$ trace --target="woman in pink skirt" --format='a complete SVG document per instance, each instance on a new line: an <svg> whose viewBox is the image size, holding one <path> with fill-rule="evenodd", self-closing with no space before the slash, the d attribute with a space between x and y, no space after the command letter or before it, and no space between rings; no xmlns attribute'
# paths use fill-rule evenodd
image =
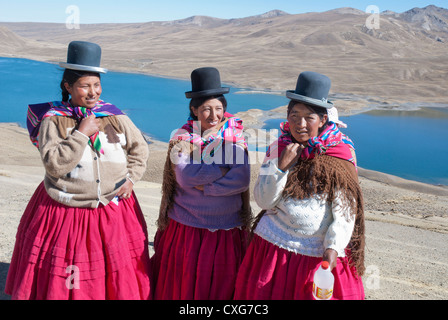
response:
<svg viewBox="0 0 448 320"><path fill-rule="evenodd" d="M190 117L187 123L172 136L165 166L162 200L154 244L155 253L152 258L154 273L154 299L169 300L227 300L233 298L236 276L246 249L246 230L251 218L248 191L250 180L250 170L246 145L244 140L242 122L226 112L227 103L223 95L230 89L221 87L219 72L214 68L200 68L192 72L192 91L186 93L187 98L191 98L190 105Z"/></svg>
<svg viewBox="0 0 448 320"><path fill-rule="evenodd" d="M333 295L332 299L365 299L361 276L364 271L364 222L362 193L358 183L356 164L352 152L351 141L340 132L336 124L328 121L327 110L334 105L326 100L331 83L327 76L312 72L303 72L299 77L295 91L288 91L286 96L292 100L288 107L288 122L281 124L282 136L269 148L254 190L254 196L257 203L263 210L260 214L254 227L254 234L239 272L236 284L235 300L269 300L304 300L313 299L313 278L322 261L328 261L335 279Z"/></svg>
<svg viewBox="0 0 448 320"><path fill-rule="evenodd" d="M29 106L28 127L32 142L38 147L46 172L44 180L34 193L19 224L14 251L7 278L5 291L15 299L68 300L150 299L150 265L146 224L140 207L133 191L133 185L143 176L148 156L148 146L141 133L126 115L116 107L99 99L102 92L100 73L105 73L106 69L100 68L101 48L94 43L75 41L69 44L67 63L60 63L65 70L61 85L63 100Z"/></svg>

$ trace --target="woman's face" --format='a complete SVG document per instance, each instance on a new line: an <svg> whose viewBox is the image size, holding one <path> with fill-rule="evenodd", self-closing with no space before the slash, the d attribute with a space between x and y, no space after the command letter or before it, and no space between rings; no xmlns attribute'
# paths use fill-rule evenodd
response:
<svg viewBox="0 0 448 320"><path fill-rule="evenodd" d="M224 108L221 102L217 99L212 99L205 101L202 105L197 108L192 107L192 111L197 118L201 125L201 132L206 131L215 127L221 122L224 117Z"/></svg>
<svg viewBox="0 0 448 320"><path fill-rule="evenodd" d="M98 101L101 95L102 91L101 82L99 77L95 76L84 76L80 78L71 86L67 83L63 84L71 96L72 103L74 106L78 106L85 107L90 109L93 108Z"/></svg>
<svg viewBox="0 0 448 320"><path fill-rule="evenodd" d="M323 120L320 119L319 115L305 105L301 103L297 103L291 110L288 116L288 121L290 125L291 134L295 139L298 142L302 144L306 144L309 139L318 136L319 130L327 121L327 115L324 115Z"/></svg>

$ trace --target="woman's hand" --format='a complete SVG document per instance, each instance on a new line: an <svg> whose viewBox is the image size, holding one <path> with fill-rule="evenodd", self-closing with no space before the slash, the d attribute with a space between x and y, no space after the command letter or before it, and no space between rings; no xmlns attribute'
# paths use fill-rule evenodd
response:
<svg viewBox="0 0 448 320"><path fill-rule="evenodd" d="M100 121L96 118L94 114L91 115L83 119L82 120L79 126L78 131L89 137L99 131L100 127Z"/></svg>
<svg viewBox="0 0 448 320"><path fill-rule="evenodd" d="M336 253L338 252L333 249L326 249L323 256L323 261L327 261L329 263L330 267L330 271L333 270L334 267L336 267L338 254Z"/></svg>
<svg viewBox="0 0 448 320"><path fill-rule="evenodd" d="M133 184L131 181L127 180L126 181L123 185L122 185L117 194L121 199L128 199L131 197L133 189Z"/></svg>
<svg viewBox="0 0 448 320"><path fill-rule="evenodd" d="M280 156L278 164L278 168L282 171L287 171L293 165L297 162L299 157L301 153L304 148L304 146L298 143L289 143L291 144L287 145Z"/></svg>

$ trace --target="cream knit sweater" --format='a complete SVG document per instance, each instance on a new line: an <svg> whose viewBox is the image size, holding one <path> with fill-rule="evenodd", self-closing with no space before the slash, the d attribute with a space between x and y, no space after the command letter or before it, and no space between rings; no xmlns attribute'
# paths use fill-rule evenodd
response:
<svg viewBox="0 0 448 320"><path fill-rule="evenodd" d="M76 130L76 121L72 118L56 116L46 118L42 121L39 136L39 149L46 172L44 183L49 196L56 201L71 207L87 207L96 208L101 204L106 205L113 199L121 186L129 179L134 183L141 179L145 171L149 152L147 143L139 130L126 115L122 115L98 118L101 122L99 134L104 153L99 155L92 149L88 143L89 138L80 132Z"/></svg>

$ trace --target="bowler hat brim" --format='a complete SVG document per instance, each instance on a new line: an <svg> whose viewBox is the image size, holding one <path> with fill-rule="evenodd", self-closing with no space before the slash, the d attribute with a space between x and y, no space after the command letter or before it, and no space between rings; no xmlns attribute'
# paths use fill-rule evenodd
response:
<svg viewBox="0 0 448 320"><path fill-rule="evenodd" d="M212 89L194 92L194 91L185 92L186 98L190 99L195 98L211 96L226 94L230 92L230 88L226 87L221 87L223 88Z"/></svg>
<svg viewBox="0 0 448 320"><path fill-rule="evenodd" d="M98 67L89 66L73 64L66 63L60 62L59 64L62 68L74 70L79 71L83 71L99 73L107 73L108 71L107 69Z"/></svg>
<svg viewBox="0 0 448 320"><path fill-rule="evenodd" d="M292 100L306 104L314 106L321 107L328 109L335 107L333 103L325 99L323 100L319 100L296 94L294 90L289 90L287 91L286 92L286 97Z"/></svg>

